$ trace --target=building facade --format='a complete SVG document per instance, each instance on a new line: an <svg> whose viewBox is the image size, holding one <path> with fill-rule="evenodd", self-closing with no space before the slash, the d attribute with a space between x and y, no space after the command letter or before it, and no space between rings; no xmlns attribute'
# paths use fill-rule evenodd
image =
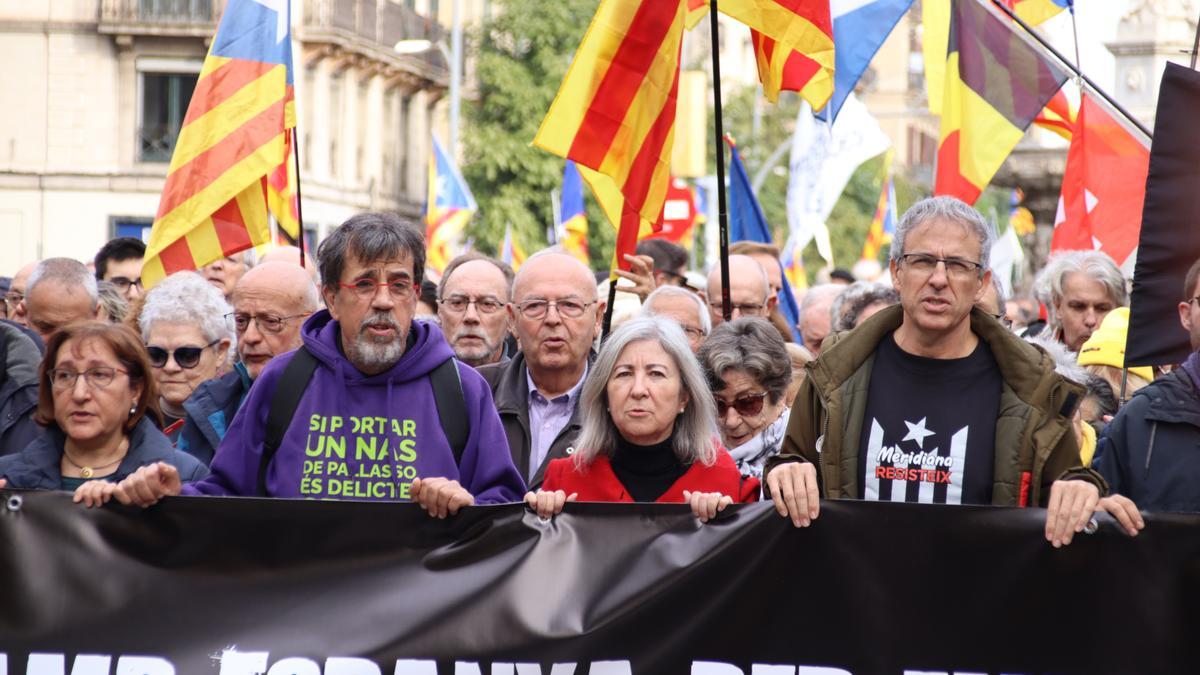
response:
<svg viewBox="0 0 1200 675"><path fill-rule="evenodd" d="M0 274L9 274L28 261L55 255L89 260L104 242L115 235L143 235L153 222L174 143L226 0L0 0L0 56L7 65L0 87L0 183ZM387 210L418 217L424 207L431 134L444 134L449 74L446 51L436 46L450 42L447 32L435 17L449 16L436 0L293 0L291 6L303 215L307 229L318 238L352 214L366 209ZM433 47L418 54L399 55L392 47L401 40L427 40Z"/></svg>

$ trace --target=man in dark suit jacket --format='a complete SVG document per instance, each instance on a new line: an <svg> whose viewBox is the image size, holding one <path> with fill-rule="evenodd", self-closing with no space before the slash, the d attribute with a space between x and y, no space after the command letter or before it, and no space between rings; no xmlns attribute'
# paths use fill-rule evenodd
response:
<svg viewBox="0 0 1200 675"><path fill-rule="evenodd" d="M592 355L591 349L600 329L605 303L599 298L589 269L573 257L559 251L547 250L528 258L515 277L512 302L508 307L509 318L522 349L511 361L482 367L479 371L490 385L515 463L531 490L541 484L546 466L551 459L572 455L580 426L578 404Z"/></svg>

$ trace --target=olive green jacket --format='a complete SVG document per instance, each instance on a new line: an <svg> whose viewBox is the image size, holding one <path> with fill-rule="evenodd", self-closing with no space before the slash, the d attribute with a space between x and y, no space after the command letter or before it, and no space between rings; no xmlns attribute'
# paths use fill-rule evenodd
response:
<svg viewBox="0 0 1200 675"><path fill-rule="evenodd" d="M989 346L1002 374L1003 386L997 419L992 504L1009 506L1046 505L1052 481L1062 478L1089 480L1105 495L1108 489L1100 475L1082 466L1071 419L1084 389L1054 373L1054 360L1042 350L1016 336L990 316L974 308L970 319L972 331ZM854 330L829 337L819 359L807 364L807 375L795 402L781 453L768 461L764 475L783 462L802 461L816 464L823 498L857 498L859 491L859 447L876 347L882 339L901 325L903 314L898 304L874 315Z"/></svg>

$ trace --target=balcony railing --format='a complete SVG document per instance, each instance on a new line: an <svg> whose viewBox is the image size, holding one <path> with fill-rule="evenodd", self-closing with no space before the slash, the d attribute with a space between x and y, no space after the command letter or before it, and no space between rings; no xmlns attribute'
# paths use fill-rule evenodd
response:
<svg viewBox="0 0 1200 675"><path fill-rule="evenodd" d="M212 36L227 0L102 0L100 14L101 32L120 33Z"/></svg>
<svg viewBox="0 0 1200 675"><path fill-rule="evenodd" d="M403 4L387 0L305 0L304 24L307 32L314 36L333 33L347 39L356 39L374 48L390 54L395 44L402 40L428 40L434 44L447 38L445 31L438 22L429 17L423 16ZM429 68L445 71L447 65L439 49L434 48L415 57L424 61Z"/></svg>

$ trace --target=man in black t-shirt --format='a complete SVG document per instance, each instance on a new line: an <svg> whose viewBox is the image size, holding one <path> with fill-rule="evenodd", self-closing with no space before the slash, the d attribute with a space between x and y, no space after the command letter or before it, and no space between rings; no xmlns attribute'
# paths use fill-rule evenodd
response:
<svg viewBox="0 0 1200 675"><path fill-rule="evenodd" d="M827 337L820 358L811 364L792 412L782 452L767 463L765 486L780 513L802 527L819 515L819 497L936 503L986 504L1047 507L1046 539L1058 547L1084 528L1107 489L1099 475L1082 467L1070 419L1083 391L1055 374L1052 359L973 306L991 281L987 258L994 240L991 228L973 208L951 197L936 197L918 202L902 217L893 240L889 272L902 301L874 315L853 330Z"/></svg>

